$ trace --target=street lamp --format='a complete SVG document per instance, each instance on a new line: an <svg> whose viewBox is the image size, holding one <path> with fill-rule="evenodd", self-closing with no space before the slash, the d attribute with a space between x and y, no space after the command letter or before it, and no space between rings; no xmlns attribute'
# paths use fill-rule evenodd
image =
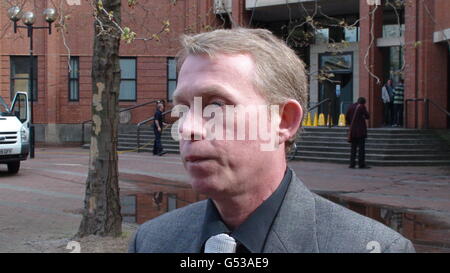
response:
<svg viewBox="0 0 450 273"><path fill-rule="evenodd" d="M51 8L45 9L43 13L45 21L48 23L48 26L44 26L40 27L33 26L36 20L34 13L30 11L23 13L21 8L17 6L14 6L8 9L8 15L10 19L14 24L14 33L17 33L17 28L23 28L27 29L30 40L30 55L29 86L29 91L31 103L30 112L31 110L30 131L30 158L34 158L35 150L35 135L33 115L34 94L33 93L33 68L34 64L33 55L33 29L47 29L50 36L52 29L52 23L57 19L57 13L55 9ZM17 25L17 22L21 19L24 26Z"/></svg>

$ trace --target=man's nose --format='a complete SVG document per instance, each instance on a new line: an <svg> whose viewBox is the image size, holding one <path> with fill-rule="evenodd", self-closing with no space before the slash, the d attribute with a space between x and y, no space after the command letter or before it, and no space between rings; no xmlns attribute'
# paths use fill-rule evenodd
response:
<svg viewBox="0 0 450 273"><path fill-rule="evenodd" d="M187 113L186 118L183 118L180 123L179 130L182 139L185 140L196 141L204 139L205 134L203 126L203 118L200 110L200 113L193 113L195 112L192 107Z"/></svg>

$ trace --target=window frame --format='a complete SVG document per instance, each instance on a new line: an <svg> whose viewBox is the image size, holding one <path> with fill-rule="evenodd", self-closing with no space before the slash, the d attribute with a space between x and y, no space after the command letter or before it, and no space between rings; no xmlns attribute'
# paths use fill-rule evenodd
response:
<svg viewBox="0 0 450 273"><path fill-rule="evenodd" d="M15 95L15 80L27 80L28 83L29 81L29 66L27 67L28 71L28 77L24 78L20 77L15 77L16 73L15 72L16 68L15 66L16 62L13 60L20 58L27 59L29 65L29 60L30 56L18 55L11 55L10 58L10 98L12 101ZM32 86L33 98L33 102L37 102L39 93L38 92L38 56L33 56L33 79ZM28 93L29 99L31 102L31 94L29 94L29 88L26 89L28 90L23 90L23 91Z"/></svg>
<svg viewBox="0 0 450 273"><path fill-rule="evenodd" d="M79 56L70 56L69 63L73 70L72 61L72 60L76 60L77 66L76 77L74 78L71 77L71 71L68 71L68 101L73 102L78 102L80 99L80 65ZM71 95L72 95L71 88L72 85L71 84L74 80L76 83L77 91L76 95L77 93L76 99L73 99Z"/></svg>
<svg viewBox="0 0 450 273"><path fill-rule="evenodd" d="M174 57L167 57L167 62L166 60L167 67L167 71L166 72L167 74L166 81L167 79L166 88L167 101L172 103L173 99L171 96L170 98L170 92L169 87L171 82L175 82L175 90L177 85L178 79L177 63L177 59ZM175 62L175 78L173 79L170 78L170 72L169 74L170 69L169 64L170 64L170 60L174 60ZM172 94L173 96L173 91Z"/></svg>
<svg viewBox="0 0 450 273"><path fill-rule="evenodd" d="M138 90L137 83L138 74L137 67L137 57L120 57L119 62L119 67L120 65L120 60L122 60L129 59L134 60L135 73L134 78L122 78L122 73L121 74L120 78L119 93L118 101L121 102L136 102L137 100L137 88ZM122 81L134 81L135 85L134 95L134 99L120 99L120 88ZM121 71L122 72L122 68Z"/></svg>

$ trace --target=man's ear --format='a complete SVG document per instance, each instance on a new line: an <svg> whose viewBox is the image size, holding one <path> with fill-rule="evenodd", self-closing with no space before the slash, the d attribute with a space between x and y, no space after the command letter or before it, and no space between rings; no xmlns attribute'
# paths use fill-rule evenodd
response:
<svg viewBox="0 0 450 273"><path fill-rule="evenodd" d="M303 110L301 106L298 101L291 99L284 103L280 112L279 136L279 140L280 144L283 143L295 135L301 124L300 123L302 119L303 114Z"/></svg>

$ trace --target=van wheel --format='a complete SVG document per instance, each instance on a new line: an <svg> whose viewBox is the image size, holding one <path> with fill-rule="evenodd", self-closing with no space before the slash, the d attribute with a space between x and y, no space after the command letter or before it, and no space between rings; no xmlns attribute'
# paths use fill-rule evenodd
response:
<svg viewBox="0 0 450 273"><path fill-rule="evenodd" d="M12 162L7 164L8 169L8 173L12 174L16 174L19 170L20 166L20 161L15 161L17 162Z"/></svg>

